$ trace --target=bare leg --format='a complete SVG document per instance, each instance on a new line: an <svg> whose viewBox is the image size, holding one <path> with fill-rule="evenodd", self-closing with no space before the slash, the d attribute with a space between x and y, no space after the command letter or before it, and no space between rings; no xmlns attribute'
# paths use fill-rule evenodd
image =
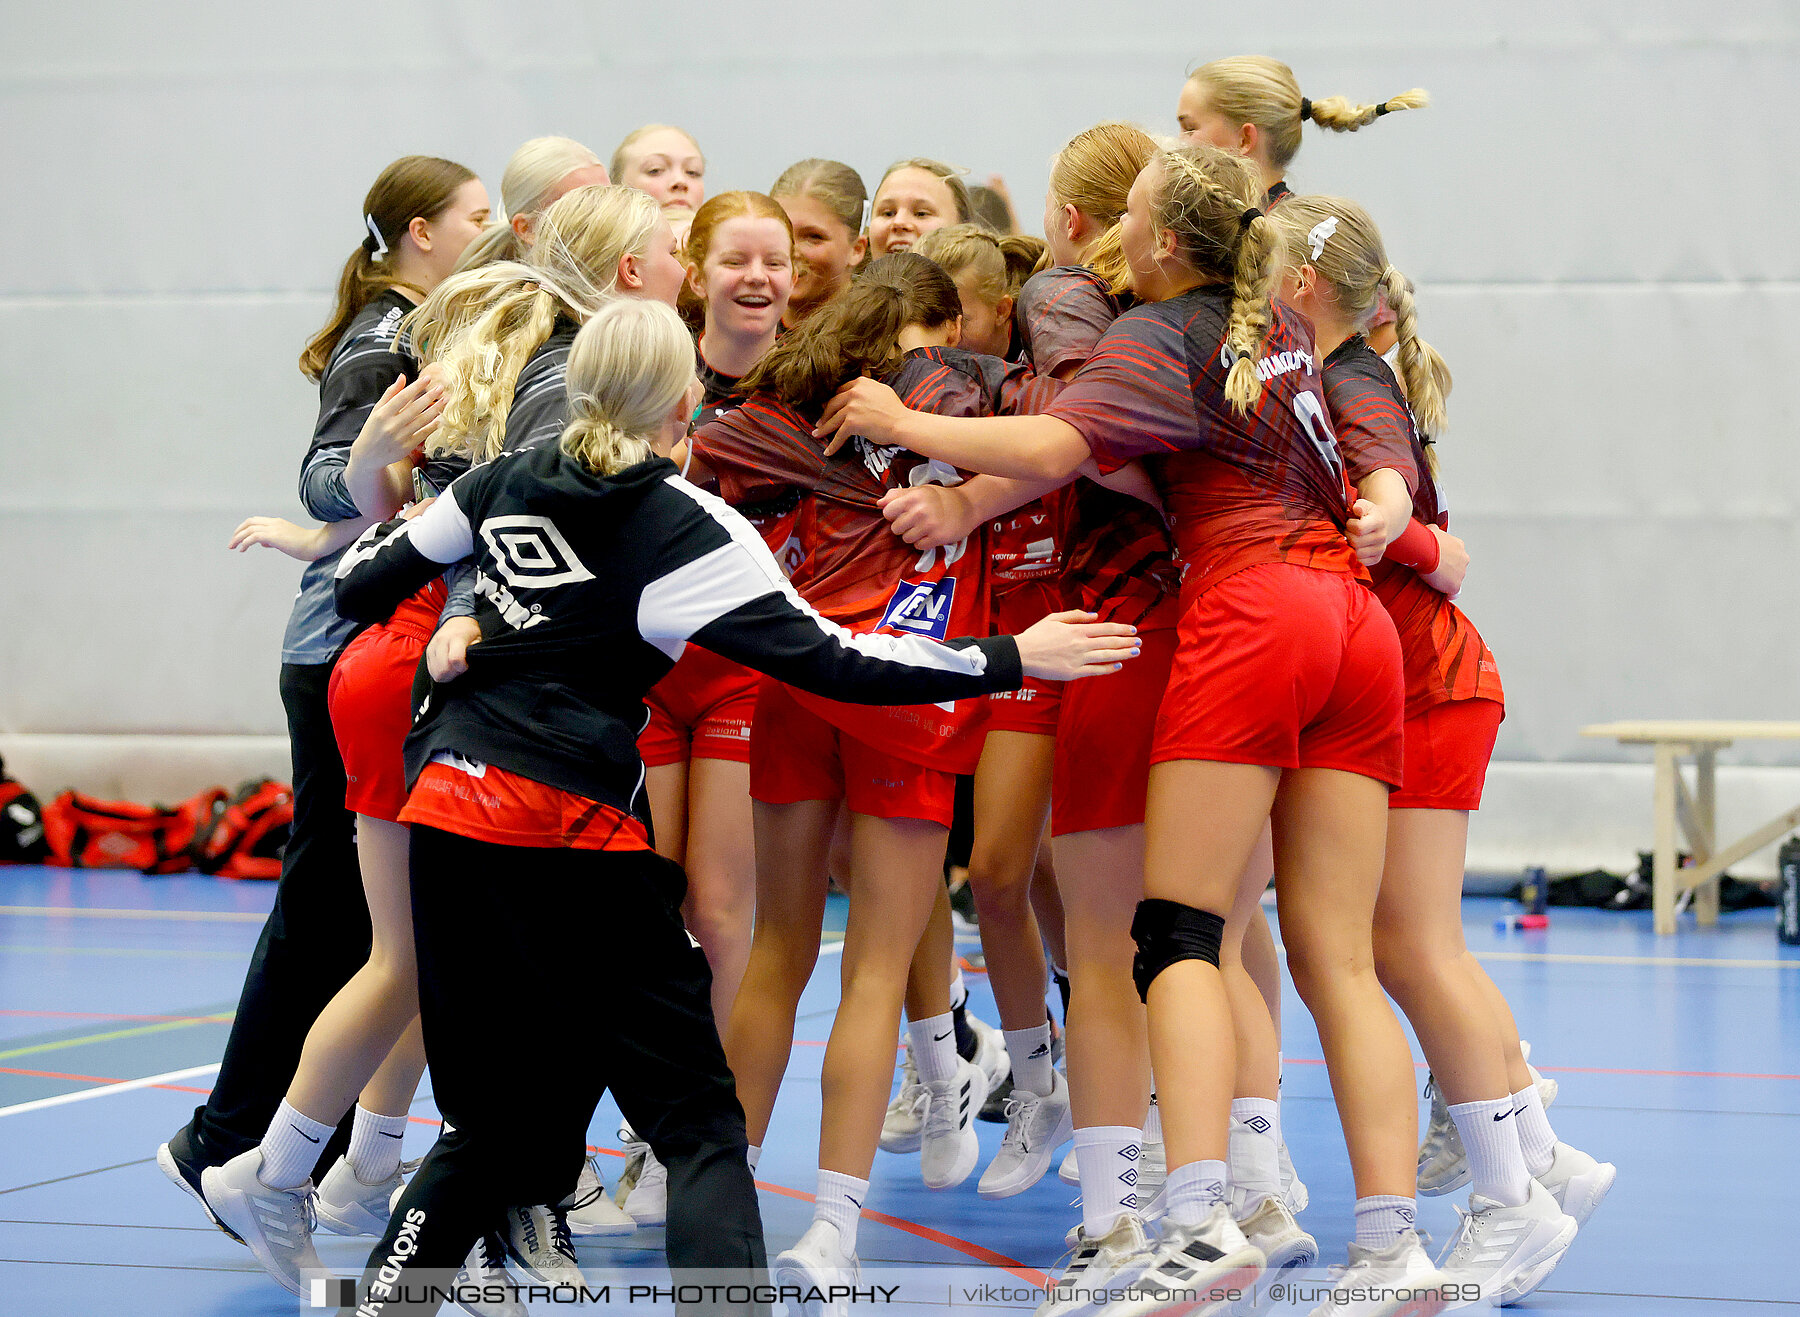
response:
<svg viewBox="0 0 1800 1317"><path fill-rule="evenodd" d="M1031 881L1030 898L1033 911L1054 965L1066 971L1068 962L1065 915L1056 875L1049 827L1047 822L1039 844Z"/></svg>
<svg viewBox="0 0 1800 1317"><path fill-rule="evenodd" d="M1260 900L1273 865L1269 830L1265 827L1238 891L1221 946L1221 973L1231 1004L1238 1051L1234 1097L1277 1099L1279 1082L1278 1053L1280 1048L1278 1026L1267 1007L1267 1000L1249 967L1250 949L1258 944L1257 933L1268 945L1269 963L1273 964L1273 950Z"/></svg>
<svg viewBox="0 0 1800 1317"><path fill-rule="evenodd" d="M1517 1091L1509 1087L1507 1051L1501 1020L1473 972L1464 939L1460 908L1468 821L1466 811L1397 808L1389 812L1386 864L1376 911L1374 948L1381 982L1412 1023L1436 1081L1449 1104L1496 1099Z"/></svg>
<svg viewBox="0 0 1800 1317"><path fill-rule="evenodd" d="M1143 1127L1152 1084L1145 1010L1131 978L1135 944L1129 931L1144 883L1144 828L1140 825L1070 834L1055 838L1056 874L1065 913L1071 995L1065 1038L1071 1105L1076 1127L1113 1126Z"/></svg>
<svg viewBox="0 0 1800 1317"><path fill-rule="evenodd" d="M286 1097L291 1106L311 1118L332 1125L341 1119L418 1015L417 971L412 933L408 854L408 830L404 825L360 815L357 821L358 854L373 932L370 959L325 1007L307 1035L300 1062ZM395 1110L377 1110L380 1115L404 1114L417 1074ZM384 1086L389 1103L405 1074L396 1072Z"/></svg>
<svg viewBox="0 0 1800 1317"><path fill-rule="evenodd" d="M989 733L973 783L974 835L969 869L989 981L1005 1030L1028 1030L1046 1022L1045 993L1047 978L1042 936L1029 898L1040 840L1048 817L1054 737L1001 730Z"/></svg>
<svg viewBox="0 0 1800 1317"><path fill-rule="evenodd" d="M949 994L955 960L954 935L949 899L942 880L943 856L938 856L939 876L936 896L909 968L904 1002L907 1018L915 1020L929 1019L951 1010Z"/></svg>
<svg viewBox="0 0 1800 1317"><path fill-rule="evenodd" d="M1372 924L1382 873L1387 824L1386 787L1373 779L1335 770L1305 769L1286 773L1273 813L1276 867L1282 928L1295 985L1317 1024L1349 1150L1357 1195L1414 1196L1418 1136L1411 1053L1374 971Z"/></svg>
<svg viewBox="0 0 1800 1317"><path fill-rule="evenodd" d="M690 761L688 775L688 823L684 863L689 885L683 913L689 929L705 950L713 976L712 1001L715 1020L727 1020L750 954L755 903L756 862L748 764L720 759L698 758Z"/></svg>
<svg viewBox="0 0 1800 1317"><path fill-rule="evenodd" d="M886 820L852 814L853 863L859 877L850 910L843 956L841 1000L824 1057L819 1167L863 1179L870 1176L892 1081L894 1046L911 963L936 899L943 897L942 868L948 830L941 824L911 819ZM948 974L939 977L939 997L947 1011Z"/></svg>
<svg viewBox="0 0 1800 1317"><path fill-rule="evenodd" d="M1278 1039L1281 1033L1282 1003L1282 969L1264 907L1259 902L1250 910L1242 941L1242 959L1244 968L1254 982L1263 999ZM1247 884L1260 884L1258 891L1266 890L1273 873L1272 835L1266 828L1252 861L1252 870L1245 875Z"/></svg>
<svg viewBox="0 0 1800 1317"><path fill-rule="evenodd" d="M1228 917L1233 908L1281 778L1279 770L1255 766L1178 760L1151 765L1147 800L1145 894ZM1230 1105L1236 1076L1237 1054L1230 999L1220 970L1200 960L1182 960L1166 968L1151 984L1148 999L1150 1045L1170 1171L1198 1160L1226 1161Z"/></svg>
<svg viewBox="0 0 1800 1317"><path fill-rule="evenodd" d="M832 800L776 805L754 802L757 899L753 940L747 966L722 1039L746 1118L749 1143L761 1146L790 1054L798 1002L817 960L826 893L826 859L839 802Z"/></svg>

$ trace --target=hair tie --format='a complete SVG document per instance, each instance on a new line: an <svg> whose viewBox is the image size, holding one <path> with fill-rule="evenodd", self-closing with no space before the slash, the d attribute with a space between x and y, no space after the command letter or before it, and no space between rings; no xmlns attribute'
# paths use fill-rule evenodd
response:
<svg viewBox="0 0 1800 1317"><path fill-rule="evenodd" d="M1238 218L1240 228L1247 229L1253 221L1263 216L1263 211L1254 207L1243 210Z"/></svg>
<svg viewBox="0 0 1800 1317"><path fill-rule="evenodd" d="M1300 119L1303 124L1311 119L1313 104L1309 98L1302 96L1300 103Z"/></svg>
<svg viewBox="0 0 1800 1317"><path fill-rule="evenodd" d="M369 234L362 244L365 251L369 252L376 260L387 255L389 250L378 225L372 214L365 214L365 221Z"/></svg>
<svg viewBox="0 0 1800 1317"><path fill-rule="evenodd" d="M1376 106L1374 113L1375 117L1380 117L1390 113L1391 107L1386 101Z"/></svg>

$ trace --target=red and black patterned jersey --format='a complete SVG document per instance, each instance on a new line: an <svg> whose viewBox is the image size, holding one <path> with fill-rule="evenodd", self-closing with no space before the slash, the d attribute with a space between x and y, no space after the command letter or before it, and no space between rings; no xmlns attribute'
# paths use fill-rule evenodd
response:
<svg viewBox="0 0 1800 1317"><path fill-rule="evenodd" d="M1399 471L1413 491L1415 519L1447 530L1448 517L1428 464L1424 444L1392 370L1359 334L1336 348L1324 363L1325 393L1350 478L1357 483L1382 467ZM1485 642L1461 610L1406 566L1385 560L1371 569L1373 587L1394 620L1402 645L1409 719L1440 703L1477 698L1504 700L1497 664Z"/></svg>
<svg viewBox="0 0 1800 1317"><path fill-rule="evenodd" d="M813 421L778 400L760 393L693 434L692 455L718 478L720 497L734 506L763 503L786 492L800 495L794 530L802 555L790 578L797 593L827 618L857 633L874 632L935 637L987 633L989 613L985 532L980 530L966 541L921 553L894 535L879 506L885 491L928 483L956 484L963 478L954 468L897 447L873 444L858 436L829 459L812 432ZM795 698L856 738L918 763L962 773L974 771L987 709L984 701L890 708L848 705L795 691ZM909 352L900 368L885 380L911 409L946 415L983 416L1011 407L1043 407L1054 394L1054 384L992 358L948 348Z"/></svg>
<svg viewBox="0 0 1800 1317"><path fill-rule="evenodd" d="M1360 573L1343 532L1349 512L1342 463L1329 422L1308 326L1278 303L1256 367L1264 387L1254 408L1242 415L1224 399L1225 378L1235 357L1225 343L1231 293L1225 286L1211 285L1127 312L1107 331L1096 351L1049 411L1082 432L1103 471L1142 457L1162 492L1182 564L1184 593L1190 598L1227 575L1257 563L1280 561L1353 574Z"/></svg>
<svg viewBox="0 0 1800 1317"><path fill-rule="evenodd" d="M755 527L786 572L791 575L797 566L801 555L800 544L794 532L800 498L799 491L791 489L765 501L738 505L737 510ZM741 377L728 376L710 366L696 342L696 374L703 388L702 399L690 423L690 430L695 430L725 415L743 404L745 396L739 389Z"/></svg>
<svg viewBox="0 0 1800 1317"><path fill-rule="evenodd" d="M1177 591L1178 579L1168 530L1156 512L1138 500L1082 479L1042 500L1050 508L1070 601L1109 620L1142 625L1160 602ZM1033 276L1022 289L1015 310L1015 325L1029 364L1046 376L1086 362L1107 330L1132 301L1111 292L1097 274L1083 267L1056 267Z"/></svg>

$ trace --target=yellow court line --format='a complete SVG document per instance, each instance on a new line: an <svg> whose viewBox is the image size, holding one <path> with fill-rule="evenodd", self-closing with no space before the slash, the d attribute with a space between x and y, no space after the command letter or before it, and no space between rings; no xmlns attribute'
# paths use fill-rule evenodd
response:
<svg viewBox="0 0 1800 1317"><path fill-rule="evenodd" d="M65 947L40 945L9 944L0 946L0 952L59 955L86 956L107 955L196 959L229 959L243 962L251 952L245 951L191 950L180 948L133 948Z"/></svg>
<svg viewBox="0 0 1800 1317"><path fill-rule="evenodd" d="M235 1017L228 1013L189 1020L165 1022L94 1034L67 1040L18 1048L0 1052L0 1061L25 1056L91 1044L193 1027L200 1024L227 1023Z"/></svg>
<svg viewBox="0 0 1800 1317"><path fill-rule="evenodd" d="M0 915L94 918L129 920L152 920L190 922L264 923L268 919L266 914L239 912L63 907L0 906Z"/></svg>

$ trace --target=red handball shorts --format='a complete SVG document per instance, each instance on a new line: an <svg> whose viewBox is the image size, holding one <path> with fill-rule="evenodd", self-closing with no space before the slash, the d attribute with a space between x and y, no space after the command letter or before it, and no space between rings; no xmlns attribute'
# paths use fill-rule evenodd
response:
<svg viewBox="0 0 1800 1317"><path fill-rule="evenodd" d="M1400 644L1391 619L1373 592L1349 575L1287 563L1262 563L1236 572L1204 591L1185 609L1179 628L1179 647L1159 715L1152 763L1189 760L1252 764L1281 768L1326 768L1359 774L1396 786L1402 781L1404 688Z"/></svg>
<svg viewBox="0 0 1800 1317"><path fill-rule="evenodd" d="M955 775L904 760L857 740L794 700L785 685L765 677L759 684L750 752L750 793L753 799L768 804L789 804L802 801L842 799L851 812L884 819L917 819L950 826L954 812Z"/></svg>
<svg viewBox="0 0 1800 1317"><path fill-rule="evenodd" d="M690 643L672 670L645 695L650 720L638 740L639 753L647 767L664 766L697 757L747 763L760 674Z"/></svg>
<svg viewBox="0 0 1800 1317"><path fill-rule="evenodd" d="M1140 654L1116 673L1066 682L1057 725L1052 787L1052 836L1142 824L1145 817L1147 778L1157 715L1177 648L1173 597L1139 624Z"/></svg>
<svg viewBox="0 0 1800 1317"><path fill-rule="evenodd" d="M1433 809L1474 811L1480 807L1486 775L1504 712L1504 705L1491 699L1480 698L1439 703L1404 722L1403 784L1389 796L1389 809Z"/></svg>
<svg viewBox="0 0 1800 1317"><path fill-rule="evenodd" d="M341 654L328 684L328 707L346 774L346 808L355 813L396 823L409 795L402 748L412 722L412 689L418 665L437 622L437 607L416 607L417 595L386 621L361 632Z"/></svg>
<svg viewBox="0 0 1800 1317"><path fill-rule="evenodd" d="M1042 681L1027 676L1019 690L990 694L987 732L1006 731L1054 736L1058 727L1060 705L1064 683ZM1058 581L1026 582L993 597L993 625L995 634L1018 634L1049 614L1064 610Z"/></svg>

